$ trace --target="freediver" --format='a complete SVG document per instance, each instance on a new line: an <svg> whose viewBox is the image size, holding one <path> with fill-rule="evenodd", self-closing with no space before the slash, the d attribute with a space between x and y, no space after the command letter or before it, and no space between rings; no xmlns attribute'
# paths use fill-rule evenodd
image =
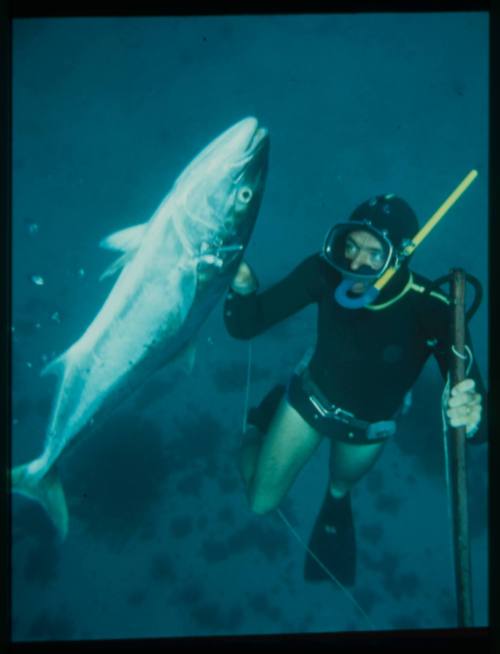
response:
<svg viewBox="0 0 500 654"><path fill-rule="evenodd" d="M409 268L410 257L402 257L403 248L419 230L417 215L406 201L391 194L374 197L357 207L346 222L337 223L328 231L322 249L308 257L283 279L260 293L258 279L248 264L242 261L229 289L224 306L224 321L229 334L238 339L251 339L310 304L317 303L317 339L311 354L304 358L285 385L276 385L248 415L246 432L239 461L251 509L259 515L277 509L296 478L325 436L330 440L329 485L310 537L309 548L343 585L354 585L356 569L356 545L351 504L351 489L373 467L396 428L396 422L407 397L430 355L434 356L445 380L448 374L450 347L450 298L430 287L431 281ZM453 427L465 425L468 443L483 443L487 437L481 402L487 393L474 358L467 378L450 390L446 407L447 423ZM373 301L353 311L352 305L394 263L401 267ZM321 581L329 577L308 553L303 573L307 581ZM471 337L467 327L467 344L472 357Z"/></svg>

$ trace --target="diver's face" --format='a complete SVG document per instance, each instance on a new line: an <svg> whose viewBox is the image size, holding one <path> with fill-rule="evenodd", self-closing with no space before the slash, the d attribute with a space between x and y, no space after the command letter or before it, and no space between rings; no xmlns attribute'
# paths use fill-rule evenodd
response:
<svg viewBox="0 0 500 654"><path fill-rule="evenodd" d="M358 270L361 266L367 266L376 273L383 267L385 260L385 255L383 245L374 235L369 232L361 230L356 230L351 232L347 235L344 254L349 263L350 269L354 272ZM362 293L366 289L370 282L368 281L358 281L351 287L351 291L358 293Z"/></svg>

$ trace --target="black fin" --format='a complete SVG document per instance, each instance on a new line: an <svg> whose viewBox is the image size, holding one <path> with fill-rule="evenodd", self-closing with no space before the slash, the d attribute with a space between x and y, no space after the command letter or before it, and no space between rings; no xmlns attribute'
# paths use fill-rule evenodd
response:
<svg viewBox="0 0 500 654"><path fill-rule="evenodd" d="M321 562L342 585L351 586L355 583L356 571L356 544L351 503L351 497L349 493L340 499L334 499L328 490L310 536L309 548ZM309 553L307 553L304 568L304 580L311 582L332 581L331 577L326 572Z"/></svg>

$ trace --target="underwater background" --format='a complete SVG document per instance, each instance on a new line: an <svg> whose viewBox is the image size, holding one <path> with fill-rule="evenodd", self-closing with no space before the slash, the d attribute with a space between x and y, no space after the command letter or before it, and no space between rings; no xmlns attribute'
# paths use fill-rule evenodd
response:
<svg viewBox="0 0 500 654"><path fill-rule="evenodd" d="M393 192L407 200L424 223L473 167L480 176L414 254L413 269L433 279L459 265L481 280L486 296L470 327L479 368L487 380L488 20L487 13L390 14L48 19L15 20L13 31L13 298L12 458L15 466L41 454L56 380L38 376L45 364L73 344L97 313L115 281L98 279L114 256L97 246L104 236L149 219L185 166L209 141L238 120L253 114L270 130L270 166L262 207L246 255L265 289L320 247L327 229L373 195ZM248 345L228 336L219 302L199 333L196 364L190 377L166 368L121 406L114 416L60 462L70 513L69 535L62 545L41 506L17 495L12 498L12 624L14 640L138 638L230 634L234 635L358 630L455 627L455 592L440 413L442 381L435 361L430 361L414 389L413 406L376 465L352 492L358 547L358 579L351 592L370 620L332 583L309 585L302 580L304 549L276 513L257 517L250 512L236 466L245 403ZM315 307L310 307L252 341L250 404L257 404L272 386L286 380L315 335ZM487 505L487 446L468 447L471 544L475 625L488 622ZM324 442L300 475L281 508L300 537L307 541L327 484L328 444Z"/></svg>

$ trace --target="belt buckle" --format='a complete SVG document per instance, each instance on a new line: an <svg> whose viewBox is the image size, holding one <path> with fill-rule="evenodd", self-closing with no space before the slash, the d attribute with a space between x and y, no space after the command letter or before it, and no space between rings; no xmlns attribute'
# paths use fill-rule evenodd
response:
<svg viewBox="0 0 500 654"><path fill-rule="evenodd" d="M310 403L311 402L318 412L322 417L330 417L331 412L323 406L319 400L313 395L315 394L309 394L308 398L309 398Z"/></svg>
<svg viewBox="0 0 500 654"><path fill-rule="evenodd" d="M328 408L323 404L320 399L316 397L313 393L309 393L308 398L321 416L325 418L332 419L348 424L354 419L354 414L351 413L333 404L329 403Z"/></svg>
<svg viewBox="0 0 500 654"><path fill-rule="evenodd" d="M333 413L334 413L334 417L338 420L348 424L354 419L354 414L349 412L345 410L340 407L336 407Z"/></svg>

